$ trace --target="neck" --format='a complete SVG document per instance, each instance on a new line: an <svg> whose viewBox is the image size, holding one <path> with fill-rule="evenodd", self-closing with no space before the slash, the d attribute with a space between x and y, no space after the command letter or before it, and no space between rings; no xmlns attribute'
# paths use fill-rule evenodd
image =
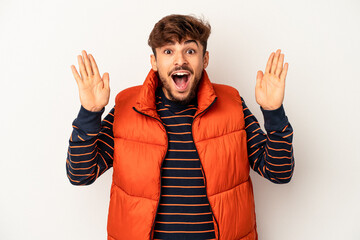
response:
<svg viewBox="0 0 360 240"><path fill-rule="evenodd" d="M167 104L171 106L171 108L186 108L190 105L197 105L197 101L196 97L188 101L178 101L171 99L172 98L168 96L166 91L163 87L159 89L159 95L163 100L164 104Z"/></svg>

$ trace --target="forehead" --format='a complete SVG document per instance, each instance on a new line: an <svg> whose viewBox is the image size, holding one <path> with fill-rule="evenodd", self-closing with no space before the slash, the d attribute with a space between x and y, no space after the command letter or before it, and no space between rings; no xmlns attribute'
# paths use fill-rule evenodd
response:
<svg viewBox="0 0 360 240"><path fill-rule="evenodd" d="M194 44L198 47L200 47L199 41L192 39L187 38L181 41L181 42L174 40L167 41L162 47L174 45L190 45L190 44L194 45Z"/></svg>

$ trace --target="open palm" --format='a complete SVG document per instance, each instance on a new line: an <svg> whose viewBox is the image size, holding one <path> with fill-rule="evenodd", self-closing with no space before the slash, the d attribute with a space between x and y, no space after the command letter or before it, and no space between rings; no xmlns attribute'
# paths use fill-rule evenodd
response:
<svg viewBox="0 0 360 240"><path fill-rule="evenodd" d="M281 106L284 98L285 86L285 79L287 74L288 66L287 62L283 67L284 58L284 54L281 54L281 50L279 48L276 53L272 52L268 60L265 71L265 75L262 71L257 71L257 77L255 91L255 95L257 103L265 110L275 110Z"/></svg>
<svg viewBox="0 0 360 240"><path fill-rule="evenodd" d="M74 65L71 66L72 72L76 81L78 85L81 104L83 107L89 111L93 111L94 112L99 111L108 104L109 99L110 95L109 78L109 73L104 73L102 79L101 77L95 60L91 54L87 55L86 51L82 50L82 55L77 55L81 77L78 73Z"/></svg>

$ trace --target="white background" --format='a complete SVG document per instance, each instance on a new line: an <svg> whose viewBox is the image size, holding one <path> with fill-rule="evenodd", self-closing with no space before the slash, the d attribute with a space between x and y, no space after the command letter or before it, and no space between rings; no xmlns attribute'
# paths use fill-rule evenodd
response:
<svg viewBox="0 0 360 240"><path fill-rule="evenodd" d="M285 53L285 61L289 63L284 104L286 113L294 129L295 172L292 181L285 185L276 185L262 178L252 171L255 195L259 240L316 239L360 239L359 207L360 197L359 171L360 167L358 132L359 108L360 1L354 0L250 1L211 1L207 0L157 1L82 1L16 1L0 0L0 59L1 145L0 239L62 239L106 239L106 226L112 170L108 171L93 184L85 187L72 186L66 176L65 164L68 142L72 129L71 125L80 108L77 86L70 69L71 64L77 65L76 56L84 49L93 54L102 72L110 72L111 98L103 118L114 104L116 94L127 87L142 84L150 68L149 58L151 51L147 44L148 35L156 22L164 16L172 13L191 14L205 17L213 27L208 44L210 63L207 70L213 82L231 85L237 88L251 110L263 125L262 114L255 100L254 91L257 70L264 70L268 58L271 52L279 48Z"/></svg>

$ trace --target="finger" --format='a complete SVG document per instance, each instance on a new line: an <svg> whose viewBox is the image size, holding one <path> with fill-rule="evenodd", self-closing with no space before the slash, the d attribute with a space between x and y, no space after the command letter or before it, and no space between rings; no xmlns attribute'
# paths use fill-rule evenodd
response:
<svg viewBox="0 0 360 240"><path fill-rule="evenodd" d="M92 68L94 75L99 75L99 71L96 63L94 58L90 53L89 56Z"/></svg>
<svg viewBox="0 0 360 240"><path fill-rule="evenodd" d="M73 65L71 65L71 69L74 77L78 85L79 86L82 82L82 80L76 69L77 68Z"/></svg>
<svg viewBox="0 0 360 240"><path fill-rule="evenodd" d="M271 70L270 73L275 74L276 67L278 62L278 59L281 51L279 48L276 52L275 57L274 55L274 59L271 66Z"/></svg>
<svg viewBox="0 0 360 240"><path fill-rule="evenodd" d="M284 58L284 54L281 54L279 59L275 73L275 75L279 77L281 73L283 66Z"/></svg>
<svg viewBox="0 0 360 240"><path fill-rule="evenodd" d="M78 55L77 59L78 57L78 60L79 68L82 80L86 80L84 79L88 77L85 67L83 60L81 55Z"/></svg>
<svg viewBox="0 0 360 240"><path fill-rule="evenodd" d="M263 72L262 71L258 71L257 73L256 82L256 88L260 88L262 84Z"/></svg>
<svg viewBox="0 0 360 240"><path fill-rule="evenodd" d="M109 87L109 73L105 72L107 73L104 73L102 78L104 83L104 86L107 90Z"/></svg>
<svg viewBox="0 0 360 240"><path fill-rule="evenodd" d="M265 73L270 73L271 66L274 55L274 52L272 52L269 58L266 66Z"/></svg>
<svg viewBox="0 0 360 240"><path fill-rule="evenodd" d="M282 81L286 81L285 80L287 73L289 64L287 63L285 63L284 68L280 76L280 80Z"/></svg>
<svg viewBox="0 0 360 240"><path fill-rule="evenodd" d="M90 61L85 50L83 50L82 53L84 60L86 69L88 76L94 75L93 74L93 72L91 68Z"/></svg>

